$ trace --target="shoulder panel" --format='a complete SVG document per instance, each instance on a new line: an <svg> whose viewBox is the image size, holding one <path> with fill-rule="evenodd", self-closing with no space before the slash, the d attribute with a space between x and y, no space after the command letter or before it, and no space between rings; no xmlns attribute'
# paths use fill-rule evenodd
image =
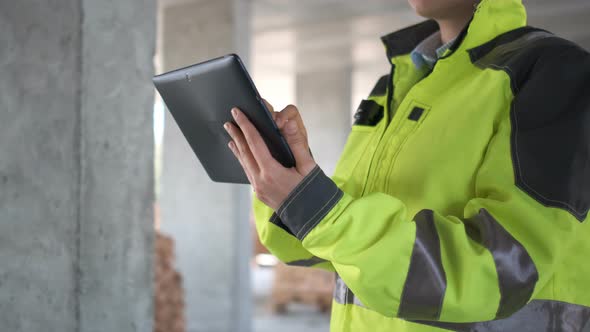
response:
<svg viewBox="0 0 590 332"><path fill-rule="evenodd" d="M526 27L504 34L487 43L469 51L472 62L482 69L504 70L509 76L514 97L510 116L512 128L511 141L512 158L517 186L545 206L560 208L569 212L580 221L586 219L590 205L590 54L572 42L555 36L543 30Z"/></svg>

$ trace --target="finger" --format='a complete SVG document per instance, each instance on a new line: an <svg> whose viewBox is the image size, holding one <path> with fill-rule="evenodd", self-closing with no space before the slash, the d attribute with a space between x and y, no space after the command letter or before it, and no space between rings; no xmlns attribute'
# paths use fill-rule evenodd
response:
<svg viewBox="0 0 590 332"><path fill-rule="evenodd" d="M239 128L228 122L223 125L225 129L231 137L236 148L233 152L238 155L242 165L246 173L257 174L259 170L259 167L249 148L245 138Z"/></svg>
<svg viewBox="0 0 590 332"><path fill-rule="evenodd" d="M244 161L243 161L241 156L234 141L229 141L228 146L234 155L238 160L245 173L250 184L252 184L252 175L251 175L249 170L245 165Z"/></svg>
<svg viewBox="0 0 590 332"><path fill-rule="evenodd" d="M277 118L277 122L280 122L282 124L280 129L284 128L287 122L291 120L295 120L302 131L302 133L307 139L307 132L302 119L301 115L297 108L293 105L287 105L282 111L278 113Z"/></svg>
<svg viewBox="0 0 590 332"><path fill-rule="evenodd" d="M275 112L275 122L278 128L278 129L282 130L283 129L286 122L286 117L281 115L281 112Z"/></svg>
<svg viewBox="0 0 590 332"><path fill-rule="evenodd" d="M308 141L303 123L296 108L293 106L289 107L285 110L285 115L290 117L287 121L282 132L295 158L297 168L305 171L316 165L310 153Z"/></svg>
<svg viewBox="0 0 590 332"><path fill-rule="evenodd" d="M275 112L273 117L277 126L277 128L281 130L284 127L285 121L280 115L280 112Z"/></svg>
<svg viewBox="0 0 590 332"><path fill-rule="evenodd" d="M282 132L294 156L297 168L300 166L304 167L309 164L315 164L310 152L307 140L299 126L295 120L291 120L286 123L284 128Z"/></svg>
<svg viewBox="0 0 590 332"><path fill-rule="evenodd" d="M239 109L233 107L232 114L242 132L248 147L260 168L264 166L268 165L274 161L274 159L271 155L266 144L255 127Z"/></svg>

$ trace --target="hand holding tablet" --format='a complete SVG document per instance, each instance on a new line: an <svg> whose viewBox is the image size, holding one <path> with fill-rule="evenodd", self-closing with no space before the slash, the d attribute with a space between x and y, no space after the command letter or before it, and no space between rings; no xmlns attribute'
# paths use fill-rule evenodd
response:
<svg viewBox="0 0 590 332"><path fill-rule="evenodd" d="M240 110L236 108L232 109L232 114L238 126L228 122L223 125L233 139L228 145L242 166L256 194L257 198L276 211L293 191L300 185L306 176L310 175L317 166L310 152L306 133L299 112L295 106L289 105L279 113L275 113L277 122L296 160L296 167L286 168L272 157L260 134L254 126Z"/></svg>
<svg viewBox="0 0 590 332"><path fill-rule="evenodd" d="M273 116L264 103L240 59L237 55L232 54L156 76L152 80L176 122L211 179L218 182L241 183L250 183L239 162L227 147L230 137L223 127L224 122L234 122L229 110L235 107L239 108L260 134L273 158L286 168L295 167L295 159L287 143L273 120Z"/></svg>

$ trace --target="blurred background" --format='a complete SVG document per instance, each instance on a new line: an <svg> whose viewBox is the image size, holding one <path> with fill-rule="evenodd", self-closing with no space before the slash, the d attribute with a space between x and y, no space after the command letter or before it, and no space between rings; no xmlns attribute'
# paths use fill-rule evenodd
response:
<svg viewBox="0 0 590 332"><path fill-rule="evenodd" d="M211 182L152 86L151 76L232 52L241 55L261 95L279 110L291 103L299 106L306 124L315 158L327 174L332 172L348 133L355 108L389 67L379 36L423 20L415 15L405 0L169 0L83 1L79 0L19 1L0 0L0 331L257 331L328 331L334 276L326 272L280 264L258 241L250 209L250 187ZM541 27L590 48L590 3L586 0L525 0L531 25Z"/></svg>

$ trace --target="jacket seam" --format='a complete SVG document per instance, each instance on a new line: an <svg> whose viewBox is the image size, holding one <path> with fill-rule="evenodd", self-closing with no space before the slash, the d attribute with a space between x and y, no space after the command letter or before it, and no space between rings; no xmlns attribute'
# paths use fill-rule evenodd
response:
<svg viewBox="0 0 590 332"><path fill-rule="evenodd" d="M295 199L312 181L320 172L319 165L315 165L317 166L309 173L307 177L303 179L299 186L294 189L293 193L289 195L282 206L278 209L277 213L281 218L285 218L282 215L287 208Z"/></svg>
<svg viewBox="0 0 590 332"><path fill-rule="evenodd" d="M514 154L516 158L516 164L518 168L518 177L521 183L527 188L535 194L546 201L551 202L562 205L561 207L574 215L578 219L582 219L585 214L587 214L590 208L585 211L579 211L569 204L569 203L557 200L550 199L546 197L527 184L522 174L522 170L520 165L520 161L518 153L518 116L516 108L516 104L513 99L512 105L513 103L512 112L514 113L515 129L515 134L513 138L515 147ZM536 199L538 202L547 207L547 204ZM520 188L518 181L515 185Z"/></svg>
<svg viewBox="0 0 590 332"><path fill-rule="evenodd" d="M342 197L342 192L337 186L336 191L326 203L304 224L296 236L302 240L308 235L310 231L314 229L317 225L332 209L335 205L338 200ZM317 215L323 211L325 211L321 215ZM316 216L319 217L315 221ZM302 232L306 232L305 233L301 235ZM337 195L340 193L341 195Z"/></svg>

